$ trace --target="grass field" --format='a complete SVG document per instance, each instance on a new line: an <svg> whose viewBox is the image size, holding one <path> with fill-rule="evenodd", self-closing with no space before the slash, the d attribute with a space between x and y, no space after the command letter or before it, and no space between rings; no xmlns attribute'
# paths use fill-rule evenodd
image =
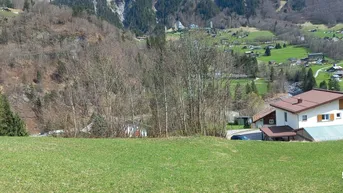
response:
<svg viewBox="0 0 343 193"><path fill-rule="evenodd" d="M342 167L343 155L342 148L343 142L309 143L241 141L229 141L222 139L207 137L193 138L149 139L74 139L52 138L1 138L0 143L0 192L312 192L340 192L343 188Z"/></svg>
<svg viewBox="0 0 343 193"><path fill-rule="evenodd" d="M0 10L0 16L7 17L14 17L18 15L14 13L9 11Z"/></svg>
<svg viewBox="0 0 343 193"><path fill-rule="evenodd" d="M230 91L233 95L234 94L236 85L237 85L239 82L242 87L244 91L245 89L245 87L248 82L250 85L253 80L254 79L234 79L236 80L231 80L230 85ZM255 83L256 86L259 94L262 95L266 94L267 92L267 85L268 83L263 79L258 79L260 80L256 80Z"/></svg>
<svg viewBox="0 0 343 193"><path fill-rule="evenodd" d="M274 36L275 36L272 32L268 31L259 30L255 28L244 27L240 28L234 28L223 30L218 30L217 35L214 37L208 35L206 31L199 31L199 33L201 33L203 37L206 37L206 42L212 45L215 44L221 44L221 40L226 39L230 42L237 42L242 43L249 42L253 42L258 38L262 38L260 37L266 38L270 38L271 41ZM173 33L169 32L171 33L166 33L166 39L169 40L177 40L181 37L179 32ZM232 34L236 32L241 32L239 31L245 32L249 34L248 36L243 38L233 37ZM229 30L231 32L226 32Z"/></svg>
<svg viewBox="0 0 343 193"><path fill-rule="evenodd" d="M338 30L342 30L343 28L343 24L341 24L341 23L329 28L328 26L321 24L322 25L317 25L309 23L306 23L302 25L302 27L305 33L311 34L317 37L324 38L324 37L328 37L332 38L334 33L336 38L337 37L342 38L343 36L343 34L335 32ZM315 29L318 31L314 32L308 32L308 30L313 30L311 29ZM330 31L332 33L326 33Z"/></svg>
<svg viewBox="0 0 343 193"><path fill-rule="evenodd" d="M263 56L259 57L258 60L266 62L274 60L275 61L278 63L282 62L286 62L289 58L298 58L296 59L306 58L308 54L308 52L305 48L301 47L287 46L286 48L278 49L272 49L271 52L271 56ZM264 54L264 50L261 50L262 54L262 55Z"/></svg>

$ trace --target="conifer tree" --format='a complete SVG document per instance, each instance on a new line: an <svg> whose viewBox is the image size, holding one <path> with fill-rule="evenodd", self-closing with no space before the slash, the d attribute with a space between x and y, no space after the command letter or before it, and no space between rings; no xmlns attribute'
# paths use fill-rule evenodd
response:
<svg viewBox="0 0 343 193"><path fill-rule="evenodd" d="M309 91L316 87L317 85L316 86L316 81L313 75L313 72L311 68L308 71L306 78L306 81L304 83L304 91Z"/></svg>
<svg viewBox="0 0 343 193"><path fill-rule="evenodd" d="M274 67L272 66L270 70L270 81L273 82L274 80L274 75L275 71L274 73Z"/></svg>
<svg viewBox="0 0 343 193"><path fill-rule="evenodd" d="M25 129L24 123L17 114L15 114L11 111L9 103L6 97L7 96L1 95L0 98L0 136L26 136L28 135Z"/></svg>
<svg viewBox="0 0 343 193"><path fill-rule="evenodd" d="M251 89L253 93L258 94L258 92L254 79L251 84Z"/></svg>
<svg viewBox="0 0 343 193"><path fill-rule="evenodd" d="M30 4L28 0L25 0L24 2L23 11L29 11Z"/></svg>
<svg viewBox="0 0 343 193"><path fill-rule="evenodd" d="M265 56L271 56L271 48L270 50L269 45L266 49L265 54Z"/></svg>
<svg viewBox="0 0 343 193"><path fill-rule="evenodd" d="M340 87L339 82L335 79L330 79L328 84L328 88L329 90L340 91Z"/></svg>
<svg viewBox="0 0 343 193"><path fill-rule="evenodd" d="M319 86L319 88L324 89L328 89L328 86L325 80L321 82Z"/></svg>
<svg viewBox="0 0 343 193"><path fill-rule="evenodd" d="M240 83L238 83L235 88L234 101L234 106L236 110L238 110L242 109L243 101L243 96L242 89Z"/></svg>
<svg viewBox="0 0 343 193"><path fill-rule="evenodd" d="M252 91L250 86L248 82L246 85L246 94L252 93L250 92Z"/></svg>

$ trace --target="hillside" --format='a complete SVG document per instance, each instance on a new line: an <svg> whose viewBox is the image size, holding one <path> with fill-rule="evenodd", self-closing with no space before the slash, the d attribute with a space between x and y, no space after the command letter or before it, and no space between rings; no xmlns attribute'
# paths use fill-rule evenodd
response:
<svg viewBox="0 0 343 193"><path fill-rule="evenodd" d="M116 140L100 139L73 139L51 138L0 138L0 159L2 159L0 181L0 192L153 192L310 192L340 192L343 187L341 174L342 170L341 165L343 156L341 152L342 142L312 143L282 143L278 142L228 141L224 139L206 138L139 139L135 140L121 139Z"/></svg>
<svg viewBox="0 0 343 193"><path fill-rule="evenodd" d="M60 8L46 4L38 4L28 13L23 13L10 19L2 19L0 50L2 50L0 59L1 71L1 91L7 95L13 107L25 121L30 133L36 133L58 128L69 128L77 122L86 124L94 111L94 103L101 104L102 94L98 93L96 99L87 99L85 92L93 95L90 86L99 91L106 80L95 80L89 72L92 71L94 76L103 73L101 67L109 67L109 63L113 64L112 68L119 70L134 59L131 55L136 55L139 48L137 42L132 39L129 33L125 34L108 23L100 21L95 17L73 17L71 9ZM105 70L114 77L113 70ZM92 78L92 85L85 86ZM82 112L80 106L88 110ZM125 70L128 74L131 70ZM80 114L76 120L76 114ZM77 94L83 97L76 97ZM111 61L116 61L114 65Z"/></svg>
<svg viewBox="0 0 343 193"><path fill-rule="evenodd" d="M142 125L148 130L150 136L187 135L199 134L208 135L223 135L226 124L224 113L232 103L231 96L226 95L229 91L229 80L224 78L232 72L238 73L247 68L250 74L257 66L257 61L251 58L243 58L247 63L239 66L240 57L218 50L213 46L209 47L204 43L206 35L201 33L170 44L165 41L163 27L154 30L160 36L152 36L145 40L136 39L130 32L119 29L99 18L83 13L75 17L71 8L60 7L45 3L36 3L33 7L16 17L2 20L1 37L1 81L2 91L7 96L14 110L24 119L30 134L55 130L63 130L67 136L102 137L122 137L127 126L134 123ZM258 101L262 101L260 96L252 94L243 98L248 101L250 96ZM215 70L223 72L216 82ZM239 109L248 109L249 105L239 105ZM249 111L252 115L255 111ZM191 77L201 77L196 79Z"/></svg>
<svg viewBox="0 0 343 193"><path fill-rule="evenodd" d="M332 25L336 23L342 22L342 16L340 8L343 3L339 0L333 0L329 2L318 0L291 0L287 1L273 0L229 0L201 0L197 1L189 0L153 0L143 0L139 1L131 0L81 0L55 0L53 4L71 6L75 12L85 11L105 19L118 27L124 27L133 31L138 35L150 33L158 23L169 27L174 27L175 22L179 20L186 26L194 24L204 27L208 26L211 20L216 28L223 28L234 23L237 25L248 25L251 18L259 18L261 19L268 18L291 21L295 23L310 21L318 23L328 24Z"/></svg>

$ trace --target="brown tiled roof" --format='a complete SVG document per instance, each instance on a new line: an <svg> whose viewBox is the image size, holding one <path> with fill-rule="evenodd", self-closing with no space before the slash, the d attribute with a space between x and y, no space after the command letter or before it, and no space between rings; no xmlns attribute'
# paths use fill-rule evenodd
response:
<svg viewBox="0 0 343 193"><path fill-rule="evenodd" d="M273 107L285 110L289 112L296 113L297 113L328 103L339 99L343 99L343 93L341 92L324 90L320 89L316 89L309 91L289 98L280 100L280 101L270 104ZM298 100L301 99L301 101Z"/></svg>
<svg viewBox="0 0 343 193"><path fill-rule="evenodd" d="M268 115L274 112L275 110L276 109L271 107L266 109L265 109L257 114L253 116L253 123L254 123Z"/></svg>
<svg viewBox="0 0 343 193"><path fill-rule="evenodd" d="M270 127L264 127L260 130L268 136L271 137L285 137L294 136L298 135L296 133L291 127L287 126L274 126Z"/></svg>

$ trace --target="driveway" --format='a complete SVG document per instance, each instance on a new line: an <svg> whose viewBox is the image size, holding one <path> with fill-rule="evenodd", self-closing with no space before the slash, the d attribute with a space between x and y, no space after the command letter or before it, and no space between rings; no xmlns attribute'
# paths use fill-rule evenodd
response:
<svg viewBox="0 0 343 193"><path fill-rule="evenodd" d="M317 77L321 71L327 68L328 67L324 67L322 68L317 70L314 76L316 79Z"/></svg>

